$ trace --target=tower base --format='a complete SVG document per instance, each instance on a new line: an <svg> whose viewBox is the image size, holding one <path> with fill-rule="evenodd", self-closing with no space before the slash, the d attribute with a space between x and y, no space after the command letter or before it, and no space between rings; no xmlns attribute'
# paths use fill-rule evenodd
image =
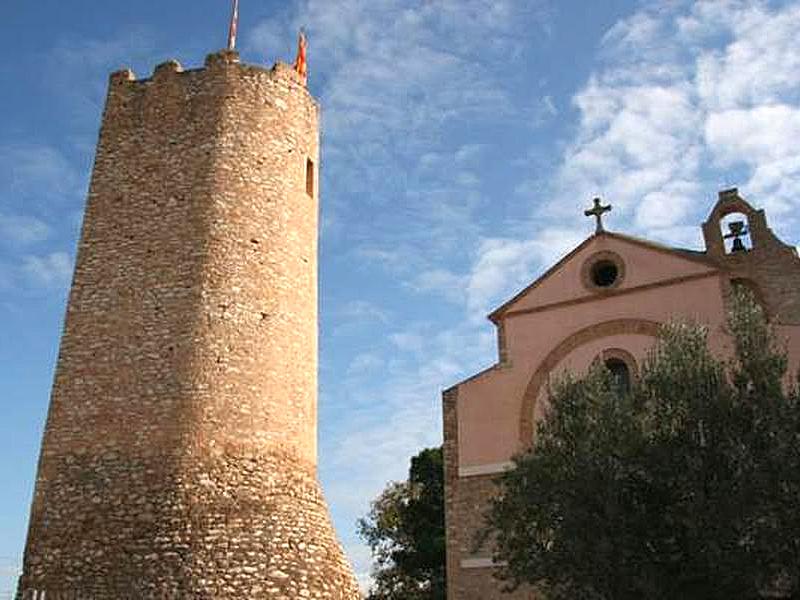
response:
<svg viewBox="0 0 800 600"><path fill-rule="evenodd" d="M39 520L43 529L32 536L18 593L19 600L162 600L259 598L281 600L301 599L356 600L361 596L333 529L315 473L290 457L253 454L181 457L131 461L114 452L98 457L89 454L65 456L54 480L38 483L49 491L49 499ZM84 511L69 514L58 507L76 507L75 496L83 498ZM54 495L71 494L72 502L59 502Z"/></svg>

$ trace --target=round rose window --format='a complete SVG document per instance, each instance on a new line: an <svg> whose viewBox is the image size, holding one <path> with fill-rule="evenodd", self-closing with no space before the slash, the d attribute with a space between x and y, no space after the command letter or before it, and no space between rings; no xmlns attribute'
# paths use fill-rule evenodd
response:
<svg viewBox="0 0 800 600"><path fill-rule="evenodd" d="M610 251L601 251L591 256L584 262L581 274L584 286L589 289L595 291L599 291L610 290L616 288L621 284L625 274L625 264L619 255Z"/></svg>
<svg viewBox="0 0 800 600"><path fill-rule="evenodd" d="M610 287L617 281L619 274L619 270L616 264L610 260L599 260L591 267L591 279L593 284L599 287Z"/></svg>

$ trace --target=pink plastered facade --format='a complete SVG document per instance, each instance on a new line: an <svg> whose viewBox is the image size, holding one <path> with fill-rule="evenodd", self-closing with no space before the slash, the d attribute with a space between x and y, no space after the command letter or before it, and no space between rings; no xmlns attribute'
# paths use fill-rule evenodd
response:
<svg viewBox="0 0 800 600"><path fill-rule="evenodd" d="M495 570L490 548L475 548L474 539L494 489L493 478L512 465L512 457L531 446L537 423L546 408L549 381L566 371L582 374L597 360L622 362L630 377L635 377L662 324L679 317L707 325L711 350L723 357L732 351L732 341L725 332L727 299L733 286L744 285L755 292L786 344L792 373L797 370L800 357L800 261L795 248L778 240L767 226L764 212L753 208L734 190L723 191L703 228L706 245L705 252L671 248L621 234L599 231L588 238L533 283L489 315L498 332L499 361L492 367L446 390L443 399L446 497L448 600L489 600L493 598L535 598L524 588L509 596L500 592L501 584L492 577ZM741 215L746 225L746 251L734 252L726 244L722 229L731 214Z"/></svg>

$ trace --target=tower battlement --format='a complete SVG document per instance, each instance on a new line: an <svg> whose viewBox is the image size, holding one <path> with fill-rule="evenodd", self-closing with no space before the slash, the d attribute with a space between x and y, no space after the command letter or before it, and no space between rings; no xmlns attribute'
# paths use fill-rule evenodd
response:
<svg viewBox="0 0 800 600"><path fill-rule="evenodd" d="M284 597L354 600L359 592L335 537L316 477L317 369L317 280L319 107L292 68L279 62L271 69L241 64L235 51L210 54L203 68L184 70L176 60L160 64L149 79L137 80L130 69L111 74L43 442L20 590L55 598L123 599Z"/></svg>
<svg viewBox="0 0 800 600"><path fill-rule="evenodd" d="M138 79L133 71L128 68L121 69L112 73L109 77L109 93L121 93L139 91L155 83L176 75L188 81L194 78L202 77L207 73L233 66L253 75L257 74L298 86L307 92L305 83L302 78L291 65L281 61L275 62L271 68L258 65L242 63L238 51L222 50L207 55L203 67L188 69L184 69L179 61L171 59L157 65L150 77ZM309 99L314 100L309 93Z"/></svg>
<svg viewBox="0 0 800 600"><path fill-rule="evenodd" d="M241 114L262 113L259 108L275 108L284 119L305 118L316 127L319 116L319 104L308 91L300 75L289 65L278 61L271 68L241 63L238 52L224 50L207 56L203 67L186 69L176 60L166 61L156 66L150 77L138 79L131 69L123 69L110 74L103 124L104 131L110 127L125 131L132 129L140 130L153 121L174 122L179 125L190 122L193 114L201 112L209 119L217 119L222 111L235 105Z"/></svg>

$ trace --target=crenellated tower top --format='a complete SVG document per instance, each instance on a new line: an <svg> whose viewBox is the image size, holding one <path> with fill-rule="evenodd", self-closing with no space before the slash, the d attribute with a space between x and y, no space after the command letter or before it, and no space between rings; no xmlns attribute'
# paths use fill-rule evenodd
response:
<svg viewBox="0 0 800 600"><path fill-rule="evenodd" d="M221 50L207 55L203 67L185 70L179 61L173 59L163 62L156 66L150 77L138 79L133 71L127 67L114 72L110 76L110 91L127 84L136 84L141 86L162 80L168 77L177 75L187 78L196 77L204 72L229 67L234 65L251 73L266 75L272 78L294 83L305 89L305 80L295 67L282 61L275 62L271 68L264 66L242 63L238 50Z"/></svg>

